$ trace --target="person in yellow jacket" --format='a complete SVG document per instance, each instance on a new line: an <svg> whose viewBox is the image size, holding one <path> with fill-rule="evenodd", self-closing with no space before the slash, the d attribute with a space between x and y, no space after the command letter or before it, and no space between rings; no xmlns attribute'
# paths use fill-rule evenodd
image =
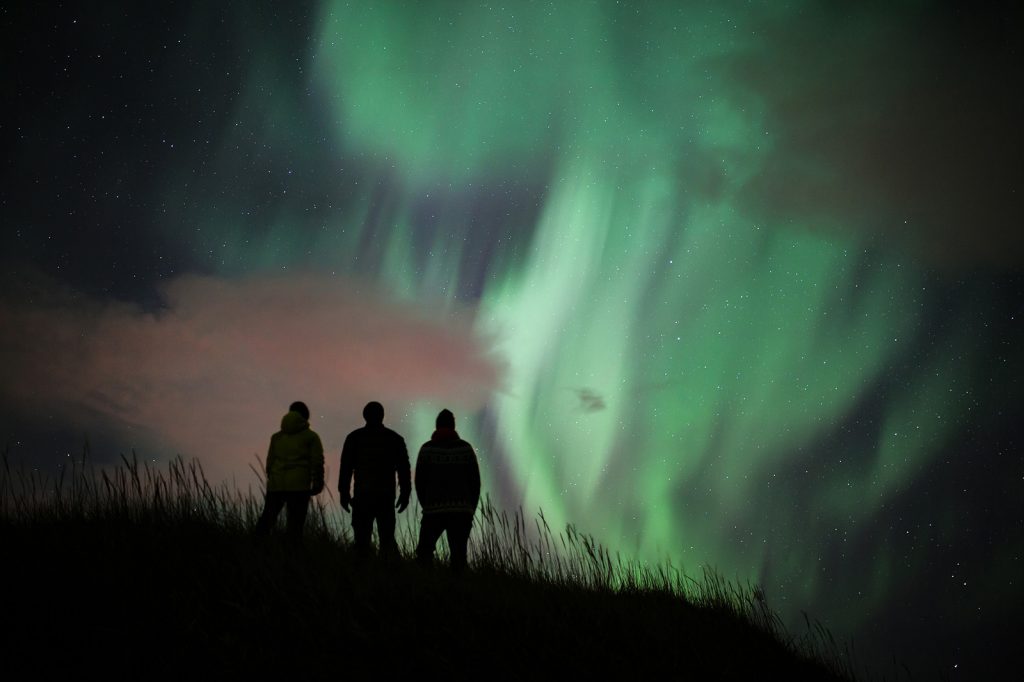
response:
<svg viewBox="0 0 1024 682"><path fill-rule="evenodd" d="M280 430L272 435L266 461L266 493L264 509L257 523L256 530L257 535L267 535L282 510L287 505L287 536L298 541L301 537L310 498L320 493L324 484L324 460L322 443L317 433L309 428L309 409L302 401L291 403L289 412L282 417Z"/></svg>

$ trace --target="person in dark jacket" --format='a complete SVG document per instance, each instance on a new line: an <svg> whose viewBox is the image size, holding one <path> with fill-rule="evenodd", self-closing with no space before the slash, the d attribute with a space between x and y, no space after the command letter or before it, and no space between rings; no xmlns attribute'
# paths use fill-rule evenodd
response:
<svg viewBox="0 0 1024 682"><path fill-rule="evenodd" d="M257 523L256 530L257 535L267 535L282 510L287 505L287 532L289 539L300 540L307 514L310 497L321 493L324 483L324 461L322 444L318 434L309 428L309 409L302 401L296 401L290 405L288 413L281 418L281 430L272 435L265 464L266 480L266 492L264 509Z"/></svg>
<svg viewBox="0 0 1024 682"><path fill-rule="evenodd" d="M352 432L346 437L341 454L339 486L340 501L343 508L352 513L352 524L356 550L366 551L370 550L373 525L376 521L381 554L390 555L398 552L394 536L396 517L395 511L403 512L408 505L411 489L409 457L404 439L397 433L383 425L384 407L378 402L369 402L362 412L367 425ZM399 496L395 502L396 475L398 480Z"/></svg>
<svg viewBox="0 0 1024 682"><path fill-rule="evenodd" d="M474 514L479 501L481 482L478 462L475 451L469 443L461 439L455 428L454 414L445 408L436 418L436 428L430 440L420 448L416 464L415 483L417 494L423 513L417 549L417 560L428 564L432 561L436 544L442 533L446 532L451 556L452 569L460 570L466 567L468 542Z"/></svg>

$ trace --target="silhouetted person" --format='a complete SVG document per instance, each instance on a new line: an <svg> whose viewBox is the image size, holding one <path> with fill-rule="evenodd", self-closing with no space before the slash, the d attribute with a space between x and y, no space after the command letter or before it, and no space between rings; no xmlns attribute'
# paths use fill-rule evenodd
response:
<svg viewBox="0 0 1024 682"><path fill-rule="evenodd" d="M339 489L341 506L348 512L351 506L353 532L356 550L366 551L370 550L373 525L376 520L381 554L394 554L397 549L394 537L396 510L400 513L407 508L411 491L409 458L404 438L383 425L384 409L379 402L370 402L362 409L366 425L352 432L346 437L341 454ZM396 504L395 497L396 475L400 494Z"/></svg>
<svg viewBox="0 0 1024 682"><path fill-rule="evenodd" d="M454 414L445 408L436 418L436 429L430 440L420 448L416 466L415 484L418 498L423 510L423 515L417 548L417 559L424 563L431 563L438 538L446 531L453 569L462 570L467 564L467 548L473 517L479 500L481 481L477 457L471 445L460 438L455 429Z"/></svg>
<svg viewBox="0 0 1024 682"><path fill-rule="evenodd" d="M261 536L269 533L283 507L287 506L287 534L292 541L301 539L310 497L321 493L324 483L324 465L323 448L319 436L309 428L309 408L302 402L291 403L288 413L281 418L281 430L272 435L265 465L267 475L265 505L256 527L256 533Z"/></svg>

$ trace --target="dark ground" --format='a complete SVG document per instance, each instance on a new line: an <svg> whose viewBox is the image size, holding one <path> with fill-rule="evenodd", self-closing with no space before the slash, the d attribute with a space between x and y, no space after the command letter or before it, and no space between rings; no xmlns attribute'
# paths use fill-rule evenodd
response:
<svg viewBox="0 0 1024 682"><path fill-rule="evenodd" d="M27 525L0 522L5 590L0 602L6 629L4 666L14 677L99 674L109 678L258 677L285 675L319 679L371 674L386 678L509 679L531 677L665 676L674 679L835 679L823 665L800 659L778 641L725 610L700 609L667 594L614 594L545 585L482 570L456 576L443 567L427 571L405 560L392 563L354 556L346 547L320 538L296 549L274 538L261 543L248 535L202 524L169 528L138 522L95 522L64 520Z"/></svg>

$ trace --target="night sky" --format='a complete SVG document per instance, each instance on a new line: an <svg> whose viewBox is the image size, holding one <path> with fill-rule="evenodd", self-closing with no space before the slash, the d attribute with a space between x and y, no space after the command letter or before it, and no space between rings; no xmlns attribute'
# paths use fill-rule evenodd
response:
<svg viewBox="0 0 1024 682"><path fill-rule="evenodd" d="M337 453L367 400L379 400L415 453L441 408L450 407L480 456L485 490L500 508L542 509L554 528L569 521L622 553L759 584L785 620L799 631L804 611L853 644L879 672L894 655L919 673L974 680L1012 658L1024 603L1024 464L1021 421L1024 146L1021 133L1024 13L1008 2L968 10L946 3L334 2L314 3L18 4L1 8L3 53L0 433L12 457L48 470L91 447L93 459L108 463L134 448L146 460L199 457L210 476L256 487L253 465L292 399L309 403L336 485Z"/></svg>

